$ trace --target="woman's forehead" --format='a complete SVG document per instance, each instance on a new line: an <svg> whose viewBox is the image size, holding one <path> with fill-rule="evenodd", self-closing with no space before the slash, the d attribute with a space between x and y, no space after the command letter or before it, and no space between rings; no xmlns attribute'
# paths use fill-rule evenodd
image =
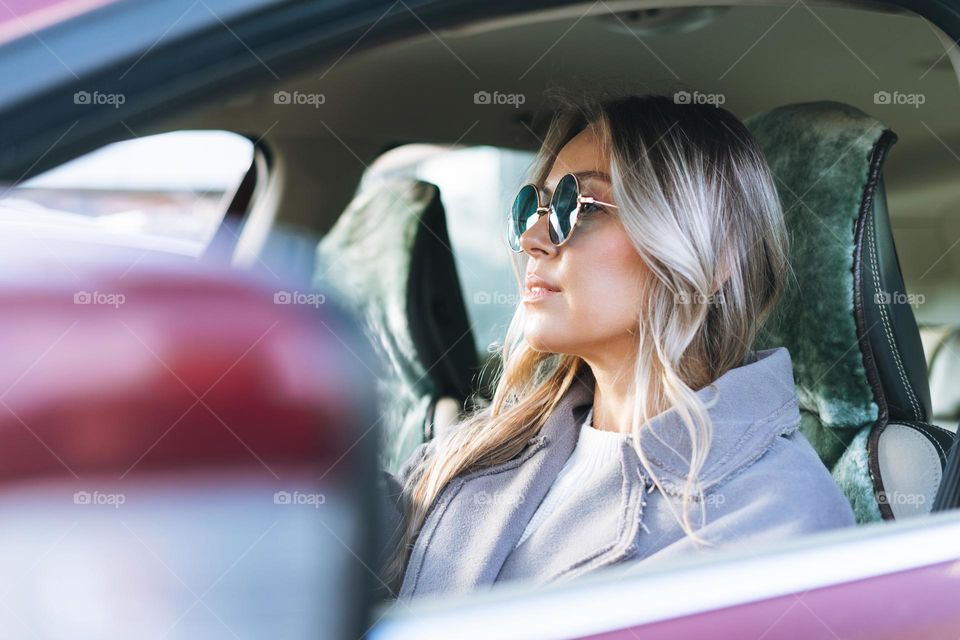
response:
<svg viewBox="0 0 960 640"><path fill-rule="evenodd" d="M552 168L543 185L545 191L551 192L562 177L569 173L576 175L581 182L592 180L605 180L609 182L609 161L593 127L587 127L566 143L557 155Z"/></svg>

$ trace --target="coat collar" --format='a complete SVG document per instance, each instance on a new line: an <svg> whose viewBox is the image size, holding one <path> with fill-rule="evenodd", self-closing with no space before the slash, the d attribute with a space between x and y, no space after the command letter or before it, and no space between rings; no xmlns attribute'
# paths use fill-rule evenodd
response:
<svg viewBox="0 0 960 640"><path fill-rule="evenodd" d="M695 392L706 405L712 424L712 440L709 453L699 475L704 490L760 457L773 443L777 436L791 433L799 427L800 417L793 376L791 356L785 347L750 352L743 366L729 370L711 384ZM653 472L668 494L682 495L692 449L688 433L676 411L671 409L656 416L640 429L640 444ZM563 442L562 450L572 449L581 425L593 402L595 378L589 366L583 364L574 381L558 403L541 432L548 441ZM652 484L648 474L645 479Z"/></svg>

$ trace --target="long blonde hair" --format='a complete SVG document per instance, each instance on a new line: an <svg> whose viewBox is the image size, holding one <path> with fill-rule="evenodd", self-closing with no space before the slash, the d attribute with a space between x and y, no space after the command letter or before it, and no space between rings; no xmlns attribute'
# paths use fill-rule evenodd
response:
<svg viewBox="0 0 960 640"><path fill-rule="evenodd" d="M661 492L662 486L640 446L640 428L653 417L673 407L688 431L692 453L684 489L681 516L670 506L684 531L696 541L705 543L693 530L689 510L692 500L702 504L704 496L698 477L711 443L712 429L707 409L695 393L730 369L743 364L758 329L782 293L789 268L787 235L773 178L759 145L743 124L726 109L704 104L678 104L668 96L644 95L576 103L568 101L556 111L527 180L542 186L563 146L587 126L594 125L609 156L613 196L625 230L651 275L643 288L634 373L635 404L632 419L632 439L642 464ZM498 360L500 372L490 405L474 411L431 444L431 452L409 472L404 490L405 530L385 569L388 582L399 584L414 543L430 509L443 488L458 475L502 463L518 455L541 429L585 362L577 356L536 351L523 339L524 307L520 304L511 319ZM515 254L514 267L518 290L523 291L526 254Z"/></svg>

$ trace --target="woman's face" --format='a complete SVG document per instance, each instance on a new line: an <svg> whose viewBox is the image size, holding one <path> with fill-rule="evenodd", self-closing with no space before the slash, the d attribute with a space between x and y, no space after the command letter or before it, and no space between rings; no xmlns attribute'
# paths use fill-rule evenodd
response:
<svg viewBox="0 0 960 640"><path fill-rule="evenodd" d="M604 208L600 210L586 205L572 233L564 244L557 246L550 241L547 216L543 216L521 236L521 247L529 257L526 270L527 279L524 299L526 340L535 350L575 355L598 363L612 353L621 355L632 342L633 330L639 320L641 279L646 271L619 219L617 209ZM598 131L589 126L567 143L560 152L541 190L543 201L547 204L560 178L569 172L577 175L582 195L615 205L609 180L609 159L601 149ZM543 279L557 292L539 296L530 292L532 275Z"/></svg>

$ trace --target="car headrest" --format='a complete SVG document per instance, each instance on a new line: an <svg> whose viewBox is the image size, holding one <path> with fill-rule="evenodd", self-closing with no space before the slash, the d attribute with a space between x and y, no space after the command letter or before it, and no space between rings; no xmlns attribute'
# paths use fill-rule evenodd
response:
<svg viewBox="0 0 960 640"><path fill-rule="evenodd" d="M941 345L957 329L954 325L935 323L937 324L923 324L919 325L919 329L927 364L928 371L932 374L932 363ZM933 396L933 391L931 387L931 396Z"/></svg>
<svg viewBox="0 0 960 640"><path fill-rule="evenodd" d="M960 388L955 384L960 374L960 330L952 326L937 343L929 357L929 381L932 400L932 412L934 423L955 431L960 418Z"/></svg>
<svg viewBox="0 0 960 640"><path fill-rule="evenodd" d="M466 311L438 187L420 180L391 180L364 191L353 200L318 246L317 281L322 280L337 289L365 322L367 330L388 366L381 384L385 398L387 465L391 464L430 435L423 432L437 398L454 397L462 406L472 391L472 378L480 371L474 336Z"/></svg>
<svg viewBox="0 0 960 640"><path fill-rule="evenodd" d="M828 100L783 106L751 117L745 122L759 142L775 177L790 236L793 272L788 290L758 338L757 347L787 346L792 355L798 395L808 423L806 433L828 467L837 461L858 428L879 421L901 420L925 422L931 410L926 365L918 329L904 284L892 236L881 169L888 150L898 137L880 121L849 105Z"/></svg>

